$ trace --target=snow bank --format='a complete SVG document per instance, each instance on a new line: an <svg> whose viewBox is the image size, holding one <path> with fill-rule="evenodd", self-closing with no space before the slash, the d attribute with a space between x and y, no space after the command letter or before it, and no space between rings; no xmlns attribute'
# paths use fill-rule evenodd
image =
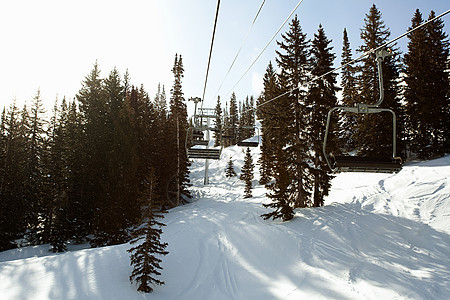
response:
<svg viewBox="0 0 450 300"><path fill-rule="evenodd" d="M297 210L293 220L286 223L264 220L258 216L268 211L260 205L265 201L265 188L256 184L259 177L257 167L252 199L242 199L244 184L236 177L228 179L223 176L230 155L234 161L235 170L238 174L243 164L244 148L231 147L224 150L221 160L210 163L210 185L203 186L203 161L195 162L191 169L193 202L171 210L164 220L166 224L162 238L168 244L169 254L163 258L163 274L161 278L167 284L156 287L152 295L139 294L127 279L131 271L127 250L129 245L80 250L56 255L45 253L43 246L0 252L0 299L247 299L450 299L450 230L448 219L450 208L450 156L429 162L419 162L408 165L398 174L340 174L335 179L325 207ZM256 148L252 150L255 163L260 150Z"/></svg>

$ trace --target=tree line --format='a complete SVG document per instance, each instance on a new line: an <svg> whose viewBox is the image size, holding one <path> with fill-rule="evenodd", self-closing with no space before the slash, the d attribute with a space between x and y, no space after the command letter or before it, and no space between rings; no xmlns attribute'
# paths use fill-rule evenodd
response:
<svg viewBox="0 0 450 300"><path fill-rule="evenodd" d="M342 68L340 87L337 83L337 73L332 71L336 56L321 24L312 40L308 40L296 15L289 25L289 29L278 43L276 61L277 69L270 61L264 76L264 89L257 101L257 117L261 122L262 136L261 155L259 160L260 170L260 183L265 184L269 191L267 196L272 201L263 205L273 210L261 216L265 218L288 220L293 218L294 208L322 206L329 192L332 175L326 163L322 149L328 110L337 105L353 106L357 103L374 104L379 98L378 75L374 53ZM382 67L383 76L384 100L382 107L391 109L397 113L397 154L404 160L411 157L426 159L448 153L450 149L450 132L449 45L443 21L438 19L409 34L408 51L403 57L395 44L390 46L394 54L384 59ZM333 120L328 147L334 154L351 153L363 156L392 156L392 117L388 114L354 114L346 113ZM364 24L360 34L362 45L356 49L356 53L363 53L389 42L390 32L382 19L382 14L373 4L364 19ZM343 32L342 64L347 64L353 60L351 47L346 28ZM423 22L420 11L415 11L410 30ZM316 80L312 79L327 73L328 75ZM337 94L342 91L342 99L338 100ZM429 20L435 17L435 13L431 11ZM276 97L276 101L266 102Z"/></svg>
<svg viewBox="0 0 450 300"><path fill-rule="evenodd" d="M160 209L167 209L189 199L188 160L183 146L187 128L187 113L181 83L184 70L181 56L176 55L173 69L174 81L168 104L164 87L160 87L152 100L143 86L138 87L131 85L128 71L122 78L116 68L112 70L107 77L102 78L97 63L85 78L79 91L72 101L63 100L55 104L51 120L45 120L45 110L39 91L34 97L30 107L17 108L14 103L3 110L0 124L0 252L23 244L51 244L53 252L65 251L68 242L88 242L94 247L128 242L132 237L132 229L142 218L140 197L150 183L146 179L150 174L158 180L153 180L152 192L161 199ZM179 200L169 196L172 189L178 190L179 186Z"/></svg>

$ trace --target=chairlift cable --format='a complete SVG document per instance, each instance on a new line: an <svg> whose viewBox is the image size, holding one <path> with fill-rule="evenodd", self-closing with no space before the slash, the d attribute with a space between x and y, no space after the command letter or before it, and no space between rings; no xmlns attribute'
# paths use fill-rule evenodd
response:
<svg viewBox="0 0 450 300"><path fill-rule="evenodd" d="M234 65L249 35L252 30L253 27L266 1L267 0L263 0L254 18L252 23L247 32L241 45L232 62L225 76L216 93L216 98L230 72Z"/></svg>
<svg viewBox="0 0 450 300"><path fill-rule="evenodd" d="M217 3L215 18L215 20L213 30L211 43L210 48L209 57L207 67L204 86L202 99L202 103L201 107L203 108L203 105L205 94L207 83L210 65L213 47L215 34L217 22L218 20L218 16L220 4L220 0L218 0Z"/></svg>
<svg viewBox="0 0 450 300"><path fill-rule="evenodd" d="M258 55L236 83L232 88L226 95L226 96L230 94L231 94L234 89L248 72L265 51L278 34L284 26L290 19L293 14L297 9L303 1L304 0L300 0L298 3L283 23L275 33L270 40Z"/></svg>

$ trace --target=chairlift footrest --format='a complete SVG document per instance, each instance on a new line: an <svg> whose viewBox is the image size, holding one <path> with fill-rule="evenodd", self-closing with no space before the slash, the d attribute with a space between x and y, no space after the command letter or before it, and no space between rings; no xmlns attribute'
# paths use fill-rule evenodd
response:
<svg viewBox="0 0 450 300"><path fill-rule="evenodd" d="M187 152L188 158L197 159L220 159L221 151L221 149L201 149L191 148L187 150Z"/></svg>
<svg viewBox="0 0 450 300"><path fill-rule="evenodd" d="M400 171L402 167L402 163L400 158L384 157L369 157L347 156L332 156L333 163L332 161L333 168L337 172L363 172L386 173L395 173Z"/></svg>
<svg viewBox="0 0 450 300"><path fill-rule="evenodd" d="M243 147L258 147L259 143L257 142L241 141L237 143L238 146Z"/></svg>

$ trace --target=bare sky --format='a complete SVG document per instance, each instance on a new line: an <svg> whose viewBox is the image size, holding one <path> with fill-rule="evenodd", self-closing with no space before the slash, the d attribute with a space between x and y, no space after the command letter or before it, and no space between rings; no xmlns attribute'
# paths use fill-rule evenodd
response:
<svg viewBox="0 0 450 300"><path fill-rule="evenodd" d="M25 0L21 1L2 1L0 5L0 83L0 107L9 106L15 98L19 106L31 101L38 89L50 109L57 97L72 99L81 87L81 82L97 60L104 78L115 66L122 75L128 69L133 85L143 84L152 97L155 93L159 82L165 86L168 98L173 81L171 70L176 52L182 54L185 70L183 89L186 98L202 96L216 5L215 0L81 0L73 1L51 0ZM247 75L236 85L238 80L300 0L267 0L233 68L225 81L224 77L246 34L262 0L222 0L205 100L205 107L213 107L219 94L223 102L229 99L231 90L235 91L239 100L244 100L247 95L258 95L262 87L261 81L269 60L274 61L276 45L274 40ZM360 45L359 35L365 15L374 2L380 10L386 25L391 31L391 39L407 31L416 8L420 8L425 20L432 9L438 14L450 9L449 0L387 0L377 1L355 0L304 0L296 12L304 32L311 38L321 23L328 37L333 40L334 51L337 55L336 66L341 53L343 27L347 28L353 51ZM398 43L404 53L408 39L404 38ZM449 33L450 14L443 18ZM281 33L288 31L287 24ZM280 33L275 39L281 40Z"/></svg>

